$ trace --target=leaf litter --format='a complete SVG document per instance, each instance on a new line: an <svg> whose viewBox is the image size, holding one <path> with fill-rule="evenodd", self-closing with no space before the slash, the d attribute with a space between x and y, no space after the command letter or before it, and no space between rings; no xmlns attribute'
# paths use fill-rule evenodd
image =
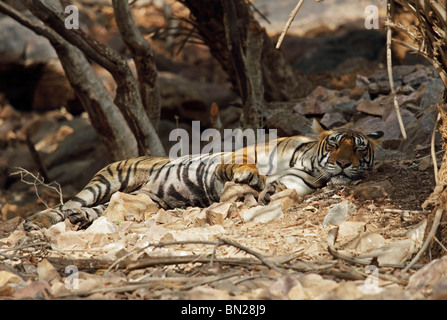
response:
<svg viewBox="0 0 447 320"><path fill-rule="evenodd" d="M141 206L142 201L136 196L117 194L105 214L84 230L79 230L67 220L49 228L27 233L23 229L23 219L17 218L1 224L0 255L0 297L7 299L259 299L423 299L445 294L442 284L446 277L441 274L423 285L408 285L417 282L421 265L416 265L407 272L401 272L410 258L416 254L422 243L426 213L418 210L418 202L406 211L393 198L399 191L401 182L393 180L390 195L372 200L357 200L354 195L360 185L336 186L330 185L300 200L289 192L271 202L281 214L266 215L266 220L250 218L244 221L244 213L255 208L261 216L268 206L257 205L249 208L242 202L226 202L206 208L188 208L184 210L156 210L151 205ZM334 223L324 223L328 212L342 211ZM377 173L373 173L368 180L377 181ZM440 274L439 262L432 268ZM427 273L428 264L420 271Z"/></svg>

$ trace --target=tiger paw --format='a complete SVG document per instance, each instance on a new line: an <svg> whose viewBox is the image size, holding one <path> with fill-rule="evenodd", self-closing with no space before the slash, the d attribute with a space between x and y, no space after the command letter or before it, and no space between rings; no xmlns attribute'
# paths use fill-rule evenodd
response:
<svg viewBox="0 0 447 320"><path fill-rule="evenodd" d="M42 211L41 211L30 216L26 218L24 225L24 229L27 231L38 230L44 228L48 228L57 223L63 220L63 213L56 209L47 209Z"/></svg>
<svg viewBox="0 0 447 320"><path fill-rule="evenodd" d="M252 187L256 189L260 190L264 189L265 185L266 177L263 175L261 175L255 165L241 165L233 168L233 182L247 184Z"/></svg>
<svg viewBox="0 0 447 320"><path fill-rule="evenodd" d="M72 224L77 225L81 228L85 228L89 226L97 217L98 219L98 214L93 208L83 207L82 208L68 209L65 212L68 218Z"/></svg>
<svg viewBox="0 0 447 320"><path fill-rule="evenodd" d="M82 228L83 227L87 226L90 223L85 213L80 209L69 209L67 210L66 211L67 217L72 224L77 225Z"/></svg>
<svg viewBox="0 0 447 320"><path fill-rule="evenodd" d="M288 188L282 183L278 181L275 181L264 188L259 195L258 202L265 204L268 204L271 200L271 196L284 190Z"/></svg>

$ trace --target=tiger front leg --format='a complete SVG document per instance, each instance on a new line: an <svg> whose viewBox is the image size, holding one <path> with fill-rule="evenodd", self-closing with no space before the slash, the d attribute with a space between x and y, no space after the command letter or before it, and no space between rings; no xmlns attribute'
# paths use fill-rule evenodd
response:
<svg viewBox="0 0 447 320"><path fill-rule="evenodd" d="M263 189L259 195L258 200L258 202L264 204L268 204L271 200L271 196L284 190L288 188L281 181L277 180L275 181L270 183Z"/></svg>
<svg viewBox="0 0 447 320"><path fill-rule="evenodd" d="M233 181L237 183L246 184L258 190L263 190L265 186L266 177L259 172L255 164L222 164L217 167L217 174L225 181Z"/></svg>

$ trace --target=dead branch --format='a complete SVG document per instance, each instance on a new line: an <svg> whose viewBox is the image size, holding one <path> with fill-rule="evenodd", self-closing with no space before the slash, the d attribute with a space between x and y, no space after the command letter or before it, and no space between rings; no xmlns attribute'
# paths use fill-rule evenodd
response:
<svg viewBox="0 0 447 320"><path fill-rule="evenodd" d="M155 130L158 130L160 115L160 98L154 54L148 41L142 35L138 29L133 19L128 1L114 0L112 2L117 26L124 42L130 50L131 54L136 66L138 75L139 87L141 91L141 97L146 113L149 117Z"/></svg>
<svg viewBox="0 0 447 320"><path fill-rule="evenodd" d="M112 75L117 85L117 93L115 99L115 103L120 110L133 133L137 141L138 147L138 151L140 155L153 155L164 156L166 154L153 126L146 113L143 106L139 87L126 60L117 52L108 46L95 40L81 29L66 29L64 21L64 16L58 8L52 7L40 1L24 0L25 4L31 12L48 25L67 41L81 50L90 58L109 71Z"/></svg>
<svg viewBox="0 0 447 320"><path fill-rule="evenodd" d="M25 141L28 148L30 152L31 156L39 171L44 181L48 181L49 180L47 171L43 163L39 154L35 148L30 136L27 132L26 134Z"/></svg>
<svg viewBox="0 0 447 320"><path fill-rule="evenodd" d="M34 187L36 195L41 202L48 208L49 208L48 204L43 200L39 194L38 185L52 190L56 192L59 196L60 205L64 205L62 190L60 184L55 181L48 183L44 183L44 178L39 177L39 173L36 177L34 174L23 168L18 167L18 171L11 173L11 175L20 175L20 180L26 184ZM28 176L32 177L32 181L24 180Z"/></svg>
<svg viewBox="0 0 447 320"><path fill-rule="evenodd" d="M393 96L393 101L397 117L403 140L407 140L407 134L403 122L398 103L397 98L394 82L392 71L392 57L391 50L392 30L390 26L387 26L387 37L386 41L387 57L387 66L389 82L392 96ZM391 21L391 18L393 14L393 0L387 0L387 22Z"/></svg>
<svg viewBox="0 0 447 320"><path fill-rule="evenodd" d="M403 272L406 272L417 262L428 247L435 234L440 223L443 211L443 209L437 209L435 215L431 228L431 229L424 242L418 253L404 269Z"/></svg>
<svg viewBox="0 0 447 320"><path fill-rule="evenodd" d="M295 18L299 10L304 2L304 0L299 0L297 4L294 9L293 9L287 22L283 29L283 30L278 40L276 45L276 49L280 49L280 47L290 26Z"/></svg>
<svg viewBox="0 0 447 320"><path fill-rule="evenodd" d="M254 256L258 259L265 265L270 268L280 273L280 274L284 274L284 270L283 270L277 266L277 265L266 258L261 254L240 244L230 240L221 238L220 240L219 238L219 243L225 244L228 245L233 246Z"/></svg>
<svg viewBox="0 0 447 320"><path fill-rule="evenodd" d="M115 160L132 157L138 155L136 141L133 135L125 121L123 116L114 103L112 97L103 84L93 71L84 55L77 47L70 44L56 32L47 26L27 16L11 7L4 2L0 0L0 11L4 13L38 34L47 38L51 43L55 49L64 68L67 77L75 91L84 108L89 114L92 125L98 133L99 136L110 152Z"/></svg>
<svg viewBox="0 0 447 320"><path fill-rule="evenodd" d="M441 119L441 115L442 114L438 113L434 126L431 140L430 153L432 160L434 172L435 182L437 184L439 183L438 172L438 168L435 150L435 141L436 133L439 122Z"/></svg>

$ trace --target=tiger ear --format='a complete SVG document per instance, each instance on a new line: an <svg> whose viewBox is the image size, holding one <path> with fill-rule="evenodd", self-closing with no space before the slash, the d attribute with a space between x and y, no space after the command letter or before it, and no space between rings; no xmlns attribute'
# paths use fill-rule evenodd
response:
<svg viewBox="0 0 447 320"><path fill-rule="evenodd" d="M375 132L367 135L367 136L374 145L379 144L380 144L381 141L383 136L384 136L384 132L382 131L377 131Z"/></svg>
<svg viewBox="0 0 447 320"><path fill-rule="evenodd" d="M314 118L311 125L312 132L319 137L323 135L323 134L327 135L327 133L329 130L327 127L322 124L316 119Z"/></svg>
<svg viewBox="0 0 447 320"><path fill-rule="evenodd" d="M367 135L367 137L371 138L371 139L380 141L384 134L384 132L382 131L377 131L373 133Z"/></svg>

